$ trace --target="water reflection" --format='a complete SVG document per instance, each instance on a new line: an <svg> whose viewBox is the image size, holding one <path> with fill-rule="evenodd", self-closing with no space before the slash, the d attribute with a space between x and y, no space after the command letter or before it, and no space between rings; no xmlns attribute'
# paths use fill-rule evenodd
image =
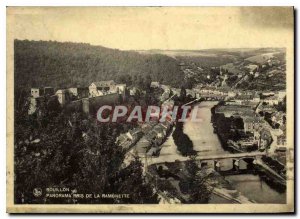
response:
<svg viewBox="0 0 300 219"><path fill-rule="evenodd" d="M242 175L235 175L225 176L225 179L229 181L233 186L245 196L251 200L253 200L258 203L275 203L282 204L286 203L286 193L281 193L276 191L269 186L266 182L261 179L259 175L248 174L244 174Z"/></svg>
<svg viewBox="0 0 300 219"><path fill-rule="evenodd" d="M213 128L211 122L211 108L218 103L217 102L209 101L205 101L198 104L197 118L201 118L202 122L198 123L187 121L184 127L184 131L189 137L192 141L194 145L194 149L199 153L197 154L206 155L230 153L223 149L217 135L213 132ZM286 203L286 192L280 192L270 187L259 175L249 174L239 174L237 175L226 175L225 179L229 181L241 194L258 203ZM232 159L221 159L220 162L220 171L228 171L234 169L234 163ZM238 164L239 170L253 170L252 160L240 160ZM229 203L230 201L220 197L213 195L211 198L210 203ZM213 168L214 164L213 161L209 161L205 164Z"/></svg>

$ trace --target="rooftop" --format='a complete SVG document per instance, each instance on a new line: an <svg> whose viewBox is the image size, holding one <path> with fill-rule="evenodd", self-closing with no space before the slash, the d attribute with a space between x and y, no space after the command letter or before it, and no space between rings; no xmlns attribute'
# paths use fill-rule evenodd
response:
<svg viewBox="0 0 300 219"><path fill-rule="evenodd" d="M243 120L244 122L251 123L260 123L264 121L263 118L259 117L251 116L253 117L244 117Z"/></svg>
<svg viewBox="0 0 300 219"><path fill-rule="evenodd" d="M92 84L94 84L98 87L100 87L113 85L116 83L112 80L107 80L109 81L102 81L92 82Z"/></svg>
<svg viewBox="0 0 300 219"><path fill-rule="evenodd" d="M216 107L216 111L217 113L228 112L254 112L251 107L242 105L222 105L224 106L220 106Z"/></svg>

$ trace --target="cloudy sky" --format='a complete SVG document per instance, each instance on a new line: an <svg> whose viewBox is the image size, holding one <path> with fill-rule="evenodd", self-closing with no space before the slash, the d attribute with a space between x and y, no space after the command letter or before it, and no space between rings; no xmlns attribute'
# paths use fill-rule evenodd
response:
<svg viewBox="0 0 300 219"><path fill-rule="evenodd" d="M234 7L230 8L196 7L137 7L129 8L121 7L113 8L109 7L103 8L80 7L64 8L51 7L47 8L12 8L7 9L8 19L8 33L12 35L14 39L47 40L81 42L124 50L139 49L189 49L194 50L212 48L239 48L262 47L283 47L291 40L293 23L293 8L260 8L256 7L246 8Z"/></svg>

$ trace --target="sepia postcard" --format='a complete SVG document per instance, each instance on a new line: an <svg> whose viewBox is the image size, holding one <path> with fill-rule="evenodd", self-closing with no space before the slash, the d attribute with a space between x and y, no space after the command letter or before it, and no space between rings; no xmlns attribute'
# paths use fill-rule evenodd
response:
<svg viewBox="0 0 300 219"><path fill-rule="evenodd" d="M12 213L294 213L294 7L7 7L7 212Z"/></svg>

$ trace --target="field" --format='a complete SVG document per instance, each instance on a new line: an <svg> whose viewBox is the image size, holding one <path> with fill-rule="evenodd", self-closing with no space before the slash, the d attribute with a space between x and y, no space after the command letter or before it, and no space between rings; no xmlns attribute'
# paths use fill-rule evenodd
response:
<svg viewBox="0 0 300 219"><path fill-rule="evenodd" d="M253 63L261 64L265 63L268 59L273 58L274 58L274 55L279 53L277 52L273 53L267 53L254 56L250 57L246 59L244 59Z"/></svg>

